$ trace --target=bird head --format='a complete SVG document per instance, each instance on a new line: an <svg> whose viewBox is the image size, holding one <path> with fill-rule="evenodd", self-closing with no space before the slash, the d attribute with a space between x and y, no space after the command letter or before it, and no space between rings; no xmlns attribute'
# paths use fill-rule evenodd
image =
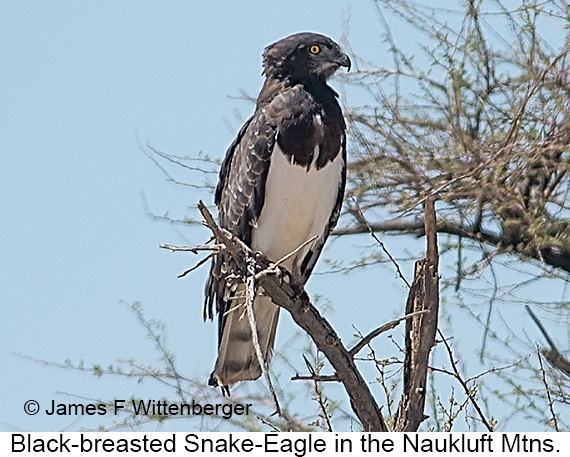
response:
<svg viewBox="0 0 570 457"><path fill-rule="evenodd" d="M350 70L351 62L349 57L341 49L339 45L329 38L323 35L312 33L299 33L287 37L268 46L263 55L264 73L269 77L275 77L281 79L287 78L294 81L315 80L324 82L330 77L342 66Z"/></svg>

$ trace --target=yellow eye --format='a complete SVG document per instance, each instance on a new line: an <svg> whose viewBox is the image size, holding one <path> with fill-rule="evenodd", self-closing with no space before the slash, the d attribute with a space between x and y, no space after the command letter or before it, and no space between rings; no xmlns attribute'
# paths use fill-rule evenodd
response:
<svg viewBox="0 0 570 457"><path fill-rule="evenodd" d="M321 52L321 50L320 46L316 45L312 45L309 50L311 54L317 54Z"/></svg>

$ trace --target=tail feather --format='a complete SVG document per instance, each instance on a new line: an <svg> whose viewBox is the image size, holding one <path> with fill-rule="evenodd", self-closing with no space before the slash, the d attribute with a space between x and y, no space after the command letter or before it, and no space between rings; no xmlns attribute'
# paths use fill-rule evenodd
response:
<svg viewBox="0 0 570 457"><path fill-rule="evenodd" d="M244 305L244 299L233 300L232 308L228 311L219 344L217 360L209 381L210 385L228 386L239 381L258 379L262 373L254 347L250 323ZM274 346L276 330L279 314L279 306L275 305L269 297L258 294L254 301L254 311L257 328L258 339L264 361L267 361Z"/></svg>

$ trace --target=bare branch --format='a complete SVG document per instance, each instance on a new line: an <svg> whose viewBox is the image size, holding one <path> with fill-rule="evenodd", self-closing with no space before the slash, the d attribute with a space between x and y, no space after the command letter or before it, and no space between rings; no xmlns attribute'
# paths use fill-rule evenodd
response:
<svg viewBox="0 0 570 457"><path fill-rule="evenodd" d="M359 352L375 338L381 334L394 328L401 322L403 321L424 313L429 312L429 310L420 310L391 321L377 328L361 339L353 348L349 350L350 354L354 357Z"/></svg>
<svg viewBox="0 0 570 457"><path fill-rule="evenodd" d="M404 363L404 389L397 413L395 431L416 431L421 423L426 417L424 412L425 404L427 373L430 352L434 344L438 320L439 298L439 288L438 265L439 261L436 230L436 219L433 199L427 199L425 207L425 229L427 236L426 257L416 262L415 269L414 281L410 290L406 307L406 316L413 313L417 314L406 322L406 353Z"/></svg>
<svg viewBox="0 0 570 457"><path fill-rule="evenodd" d="M258 278L258 284L274 302L288 311L296 323L309 334L320 351L327 357L344 386L351 401L352 408L361 422L364 431L388 431L383 419L379 408L366 383L359 371L351 355L345 347L330 324L311 303L307 293L298 285L293 286L284 281L281 281L273 275L263 275ZM231 234L218 226L204 204L199 202L198 207L205 220L205 224L214 234L218 242L226 247L226 251L236 260L238 264L243 264L243 259L255 257L256 267L262 270L270 267L271 263L265 256L252 253L248 246Z"/></svg>
<svg viewBox="0 0 570 457"><path fill-rule="evenodd" d="M191 252L197 254L201 251L210 251L215 253L220 251L223 246L219 245L214 245L210 246L204 245L179 246L177 246L166 244L160 244L158 248L169 250L173 252L179 252L177 251L187 252Z"/></svg>
<svg viewBox="0 0 570 457"><path fill-rule="evenodd" d="M305 376L297 374L296 375L291 377L290 379L294 381L295 380L315 381L322 382L340 382L340 380L337 375L315 375Z"/></svg>

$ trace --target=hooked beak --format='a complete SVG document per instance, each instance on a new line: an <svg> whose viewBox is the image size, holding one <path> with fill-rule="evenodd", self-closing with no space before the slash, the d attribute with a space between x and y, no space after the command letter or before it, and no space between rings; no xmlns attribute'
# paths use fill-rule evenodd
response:
<svg viewBox="0 0 570 457"><path fill-rule="evenodd" d="M347 72L350 71L351 65L351 61L348 55L344 53L341 53L337 59L334 61L339 65L345 67L347 67Z"/></svg>

